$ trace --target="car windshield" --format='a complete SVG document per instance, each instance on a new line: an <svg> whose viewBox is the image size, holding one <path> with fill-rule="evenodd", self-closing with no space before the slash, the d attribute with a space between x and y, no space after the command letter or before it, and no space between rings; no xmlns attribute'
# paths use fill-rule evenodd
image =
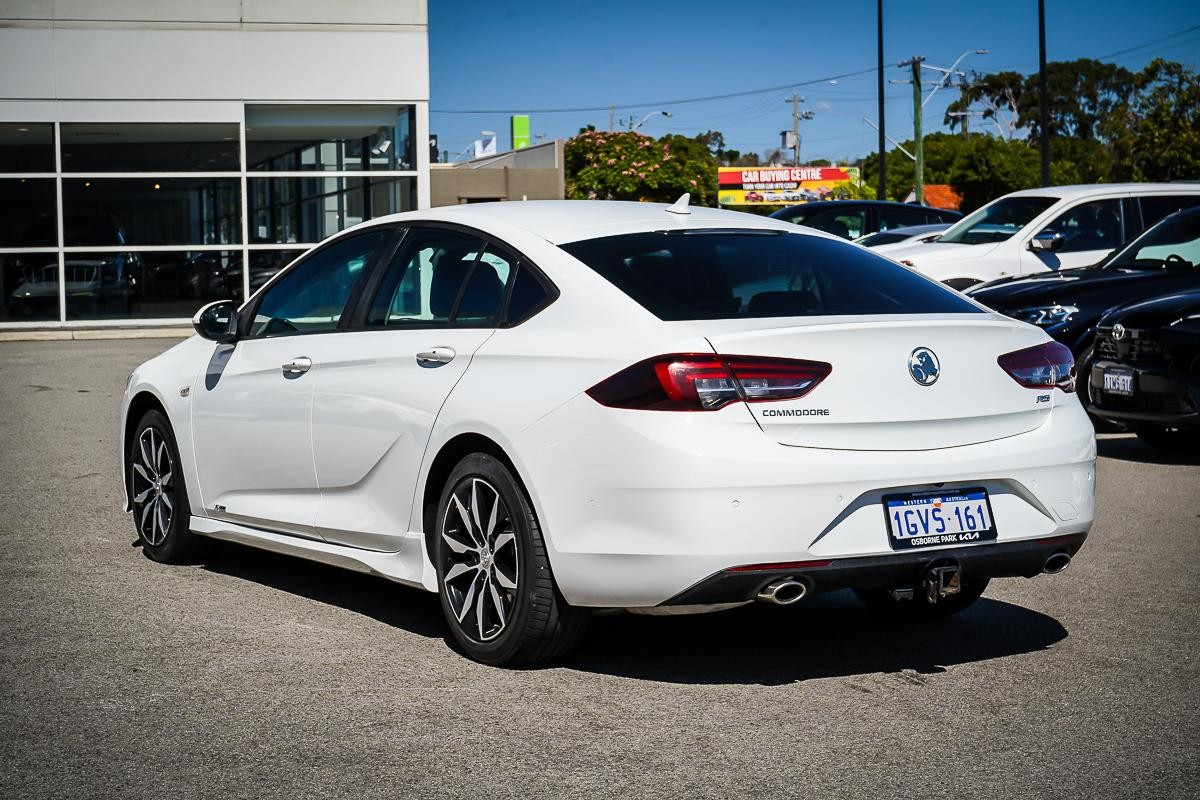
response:
<svg viewBox="0 0 1200 800"><path fill-rule="evenodd" d="M1059 198L1035 196L1021 196L1001 198L967 216L949 228L936 242L974 245L1004 241L1014 235L1040 214L1057 202Z"/></svg>
<svg viewBox="0 0 1200 800"><path fill-rule="evenodd" d="M1105 269L1138 269L1147 270L1170 269L1191 269L1200 266L1200 213L1186 212L1168 217L1142 235L1101 265Z"/></svg>
<svg viewBox="0 0 1200 800"><path fill-rule="evenodd" d="M775 231L701 230L639 233L591 239L561 246L663 321L834 315L866 315L936 313L982 313L981 309L955 292L864 249L824 237Z"/></svg>

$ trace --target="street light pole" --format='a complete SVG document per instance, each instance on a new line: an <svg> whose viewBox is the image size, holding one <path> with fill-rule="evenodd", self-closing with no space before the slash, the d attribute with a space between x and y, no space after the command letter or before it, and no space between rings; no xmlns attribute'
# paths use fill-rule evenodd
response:
<svg viewBox="0 0 1200 800"><path fill-rule="evenodd" d="M877 200L886 200L886 177L885 114L884 53L883 18L883 0L877 0L877 73L878 117L878 171Z"/></svg>
<svg viewBox="0 0 1200 800"><path fill-rule="evenodd" d="M666 118L671 118L673 115L671 111L662 110L649 113L639 120L636 124L631 124L629 131L635 131L643 125L646 121L655 116L660 115ZM628 119L632 123L632 116Z"/></svg>
<svg viewBox="0 0 1200 800"><path fill-rule="evenodd" d="M1046 65L1045 8L1044 0L1038 1L1039 47L1039 114L1041 169L1041 185L1045 187L1050 186L1049 122Z"/></svg>

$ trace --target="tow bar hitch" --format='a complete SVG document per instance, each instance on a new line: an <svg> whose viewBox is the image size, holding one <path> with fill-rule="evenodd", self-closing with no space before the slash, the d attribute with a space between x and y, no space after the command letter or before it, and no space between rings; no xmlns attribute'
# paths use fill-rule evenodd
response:
<svg viewBox="0 0 1200 800"><path fill-rule="evenodd" d="M961 589L961 573L958 564L932 567L927 572L924 582L928 603L934 604L938 602L940 598L959 593Z"/></svg>

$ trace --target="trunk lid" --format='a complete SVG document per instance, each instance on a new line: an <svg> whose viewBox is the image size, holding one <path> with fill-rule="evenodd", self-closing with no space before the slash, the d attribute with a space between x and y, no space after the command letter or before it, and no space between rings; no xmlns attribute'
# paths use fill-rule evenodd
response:
<svg viewBox="0 0 1200 800"><path fill-rule="evenodd" d="M1030 326L996 315L971 315L857 317L740 321L707 332L709 343L722 355L766 356L828 362L833 370L815 389L801 399L745 404L764 433L781 443L793 446L856 450L923 450L967 445L1018 435L1044 424L1054 404L1068 399L1064 392L1023 388L996 363L999 355L1045 342L1045 334ZM922 347L932 351L939 369L936 380L924 386L915 379L909 361ZM931 362L918 355L917 373Z"/></svg>

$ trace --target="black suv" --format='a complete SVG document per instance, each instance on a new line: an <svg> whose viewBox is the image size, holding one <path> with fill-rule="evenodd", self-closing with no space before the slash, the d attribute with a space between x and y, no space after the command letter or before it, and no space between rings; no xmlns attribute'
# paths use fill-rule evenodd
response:
<svg viewBox="0 0 1200 800"><path fill-rule="evenodd" d="M901 227L941 223L953 224L963 216L957 211L886 201L833 200L829 201L814 201L781 209L769 215L774 218L813 228L851 240L881 231Z"/></svg>
<svg viewBox="0 0 1200 800"><path fill-rule="evenodd" d="M1200 446L1200 293L1198 289L1125 305L1111 311L1102 318L1097 327L1095 355L1086 374L1086 395L1089 411L1095 417L1125 426L1153 446L1179 448Z"/></svg>

